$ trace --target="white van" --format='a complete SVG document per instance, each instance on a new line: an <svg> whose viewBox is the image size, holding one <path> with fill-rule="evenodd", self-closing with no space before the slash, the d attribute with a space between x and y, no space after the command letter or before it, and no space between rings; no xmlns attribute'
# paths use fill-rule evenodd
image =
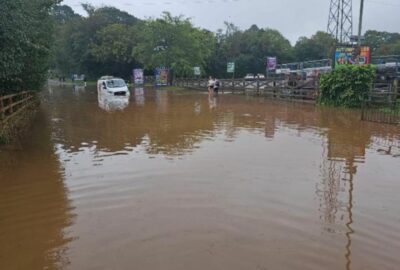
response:
<svg viewBox="0 0 400 270"><path fill-rule="evenodd" d="M103 76L98 80L97 84L97 88L99 92L102 91L115 96L129 96L130 94L128 87L123 79L119 78L115 78L111 76Z"/></svg>
<svg viewBox="0 0 400 270"><path fill-rule="evenodd" d="M98 92L98 103L100 108L106 111L121 111L125 109L125 108L129 106L129 96L117 96L110 94L107 93L103 90Z"/></svg>

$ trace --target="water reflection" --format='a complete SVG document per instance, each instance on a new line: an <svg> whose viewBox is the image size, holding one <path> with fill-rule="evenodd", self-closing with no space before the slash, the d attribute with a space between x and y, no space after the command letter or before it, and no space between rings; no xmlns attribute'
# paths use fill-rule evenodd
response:
<svg viewBox="0 0 400 270"><path fill-rule="evenodd" d="M100 108L106 111L111 112L111 111L124 110L129 104L129 96L116 96L113 94L108 93L106 90L102 89L98 90L98 103Z"/></svg>
<svg viewBox="0 0 400 270"><path fill-rule="evenodd" d="M43 104L49 118L40 120L51 126L42 138L32 138L33 142L46 142L44 152L39 145L31 145L38 152L23 157L11 154L17 164L33 164L20 169L26 175L47 179L40 189L54 191L54 195L46 193L43 202L51 206L54 200L60 210L51 210L45 217L46 221L56 220L48 235L39 234L42 242L34 256L40 257L54 248L43 243L57 243L55 250L64 250L60 257L41 265L71 264L71 269L94 268L123 268L133 264L142 269L157 269L161 260L168 269L305 269L361 269L366 264L387 270L400 262L393 252L399 245L397 219L399 200L394 194L399 185L394 179L399 175L392 170L398 160L400 140L398 127L361 122L357 111L337 110L304 104L276 102L257 98L227 95L215 96L192 92L175 92L138 88L134 89L134 102L127 102L118 113L114 113L114 101L104 98L90 87L77 96L67 89L55 88L43 96ZM23 196L23 191L10 186L4 205L19 206L12 196ZM2 188L12 174L10 170L0 172ZM25 224L40 223L40 217L34 217ZM22 226L18 213L11 221ZM386 213L374 207L381 204L388 208ZM387 185L377 188L375 178ZM31 156L39 157L42 150L45 155L32 162ZM383 167L391 172L384 174L379 172ZM36 207L38 213L43 212L44 206ZM384 201L391 192L391 202ZM78 215L78 220L73 219L72 212ZM389 241L391 250L385 246ZM40 168L35 174L30 171ZM9 237L5 241L15 241Z"/></svg>
<svg viewBox="0 0 400 270"><path fill-rule="evenodd" d="M208 95L208 99L209 109L212 110L217 108L218 104L218 96L210 93Z"/></svg>
<svg viewBox="0 0 400 270"><path fill-rule="evenodd" d="M134 96L136 105L140 106L144 106L145 105L145 101L144 88L140 87L135 87L134 92Z"/></svg>
<svg viewBox="0 0 400 270"><path fill-rule="evenodd" d="M72 241L74 236L69 230L74 221L73 209L68 198L68 192L63 181L63 171L53 149L51 138L51 126L42 124L50 123L44 113L40 112L36 120L28 141L21 144L16 144L8 148L1 149L0 156L0 269L63 269L69 264L68 251L68 244Z"/></svg>

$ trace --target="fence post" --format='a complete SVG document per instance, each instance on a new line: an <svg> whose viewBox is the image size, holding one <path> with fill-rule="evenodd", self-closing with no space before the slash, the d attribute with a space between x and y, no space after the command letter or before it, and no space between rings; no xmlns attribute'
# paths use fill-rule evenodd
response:
<svg viewBox="0 0 400 270"><path fill-rule="evenodd" d="M5 117L3 108L4 108L3 98L1 96L0 98L0 114L1 112L0 117L0 119L4 119L4 117Z"/></svg>
<svg viewBox="0 0 400 270"><path fill-rule="evenodd" d="M398 79L395 79L393 83L393 95L394 99L393 104L393 111L394 119L396 119L396 115L397 117L400 116L396 114L399 114L400 112L400 111L396 111L398 110L397 106L398 102L399 97L400 98L398 90ZM394 120L393 120L394 123L396 121Z"/></svg>
<svg viewBox="0 0 400 270"><path fill-rule="evenodd" d="M12 115L14 111L12 106L13 104L13 97L9 97L8 100L9 98L9 103L10 109L9 107L10 113L10 115Z"/></svg>

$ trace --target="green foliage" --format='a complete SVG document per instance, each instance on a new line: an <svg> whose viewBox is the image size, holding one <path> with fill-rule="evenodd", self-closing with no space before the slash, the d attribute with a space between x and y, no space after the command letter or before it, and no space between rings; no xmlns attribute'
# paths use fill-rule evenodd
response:
<svg viewBox="0 0 400 270"><path fill-rule="evenodd" d="M397 41L389 44L385 44L383 45L378 49L376 50L376 54L379 55L400 55L400 40Z"/></svg>
<svg viewBox="0 0 400 270"><path fill-rule="evenodd" d="M289 41L278 31L271 29L260 29L255 25L251 26L247 31L240 31L237 27L229 23L225 23L226 27L225 34L223 30L219 30L215 36L215 50L208 64L208 72L219 77L226 77L226 63L232 61L236 62L236 67L235 76L241 77L248 73L265 73L265 62L267 56L277 56L280 62L285 62L293 60L293 50Z"/></svg>
<svg viewBox="0 0 400 270"><path fill-rule="evenodd" d="M57 25L63 25L70 22L72 20L76 18L81 17L79 15L74 12L72 8L66 5L56 5L51 11L51 15L54 19Z"/></svg>
<svg viewBox="0 0 400 270"><path fill-rule="evenodd" d="M36 90L40 88L44 81L47 75L49 60L53 38L52 34L53 30L53 21L50 15L51 9L60 1L56 0L38 0L34 1L28 0L2 0L0 4L0 90L2 93L22 90Z"/></svg>
<svg viewBox="0 0 400 270"><path fill-rule="evenodd" d="M318 32L310 38L301 37L294 47L279 31L266 28L260 28L255 25L244 31L231 23L225 22L225 28L220 30L215 33L195 27L189 19L182 16L175 17L166 12L159 18L142 21L127 13L112 7L105 7L97 8L89 4L82 4L88 16L82 17L73 13L71 9L63 5L54 10L54 17L58 24L56 39L56 44L53 51L54 59L52 68L61 75L68 76L74 73L85 73L89 79L97 79L100 75L109 74L129 78L133 67L143 67L149 72L159 66L165 66L171 69L175 76L193 76L193 66L201 66L203 76L212 75L220 78L231 77L226 72L227 62L236 62L235 77L242 77L248 73L265 73L265 62L267 56L276 56L279 63L298 61L318 60L332 57L336 43L331 36L323 32ZM395 54L400 53L400 44L395 42L400 34L372 31L368 31L366 35L366 42L372 44L376 51L386 54Z"/></svg>
<svg viewBox="0 0 400 270"><path fill-rule="evenodd" d="M137 32L135 27L131 27L127 25L121 24L112 24L98 31L95 36L96 42L91 44L91 54L96 57L97 60L104 61L110 61L115 60L122 63L126 62L130 62L133 60L131 56L132 51L136 44L137 40Z"/></svg>
<svg viewBox="0 0 400 270"><path fill-rule="evenodd" d="M194 66L205 67L207 59L211 56L213 50L214 42L212 33L195 28L192 24L189 19L182 17L174 17L169 13L165 12L160 19L146 21L140 32L137 45L133 51L133 56L141 62L145 68L150 69L161 66L171 68L175 75L182 76L192 75Z"/></svg>
<svg viewBox="0 0 400 270"><path fill-rule="evenodd" d="M320 82L320 91L319 102L320 104L338 107L345 107L352 108L361 106L371 88L373 82L375 77L375 68L371 66L344 65L337 68L330 73L322 75Z"/></svg>
<svg viewBox="0 0 400 270"><path fill-rule="evenodd" d="M301 37L296 44L295 47L296 56L299 61L306 61L322 59L328 59L332 58L334 51L335 51L336 41L332 36L324 32L318 32L310 38L305 37Z"/></svg>
<svg viewBox="0 0 400 270"><path fill-rule="evenodd" d="M58 30L56 36L56 43L53 49L53 62L52 67L56 75L69 77L72 74L86 74L88 78L96 79L98 77L105 74L110 74L128 78L132 68L136 64L135 59L131 56L133 47L136 43L137 29L136 25L140 23L140 20L126 12L121 11L113 7L106 7L96 8L88 4L82 4L83 7L89 15L85 18L71 13L66 24L58 24Z"/></svg>
<svg viewBox="0 0 400 270"><path fill-rule="evenodd" d="M396 44L400 44L400 34L398 33L381 32L377 31L370 30L365 33L365 39L364 43L371 48L372 52L377 54L380 55L386 55L391 54L389 47L390 47Z"/></svg>

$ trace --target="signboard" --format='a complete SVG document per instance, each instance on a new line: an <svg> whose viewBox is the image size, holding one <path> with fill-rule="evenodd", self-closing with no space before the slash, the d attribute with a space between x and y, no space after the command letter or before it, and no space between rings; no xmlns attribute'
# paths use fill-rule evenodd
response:
<svg viewBox="0 0 400 270"><path fill-rule="evenodd" d="M371 52L369 47L362 47L358 48L350 47L340 47L336 49L335 56L335 66L346 65L344 64L357 65L365 65L370 64L371 58Z"/></svg>
<svg viewBox="0 0 400 270"><path fill-rule="evenodd" d="M201 71L200 67L196 67L192 68L194 69L194 75L196 76L200 76L201 75Z"/></svg>
<svg viewBox="0 0 400 270"><path fill-rule="evenodd" d="M155 71L155 78L156 86L167 86L168 84L168 69L164 68L156 68Z"/></svg>
<svg viewBox="0 0 400 270"><path fill-rule="evenodd" d="M269 71L276 70L277 64L277 58L275 57L268 57L267 60L267 70Z"/></svg>
<svg viewBox="0 0 400 270"><path fill-rule="evenodd" d="M234 73L235 71L235 63L233 62L228 62L227 65L227 73Z"/></svg>
<svg viewBox="0 0 400 270"><path fill-rule="evenodd" d="M134 69L133 72L134 84L137 85L143 85L144 81L144 79L143 70L141 69Z"/></svg>
<svg viewBox="0 0 400 270"><path fill-rule="evenodd" d="M360 36L360 37L357 35L353 35L351 36L350 37L350 42L356 43L360 41L364 41L365 40L365 36Z"/></svg>
<svg viewBox="0 0 400 270"><path fill-rule="evenodd" d="M85 75L83 74L79 75L77 74L73 74L72 79L74 81L85 81Z"/></svg>

